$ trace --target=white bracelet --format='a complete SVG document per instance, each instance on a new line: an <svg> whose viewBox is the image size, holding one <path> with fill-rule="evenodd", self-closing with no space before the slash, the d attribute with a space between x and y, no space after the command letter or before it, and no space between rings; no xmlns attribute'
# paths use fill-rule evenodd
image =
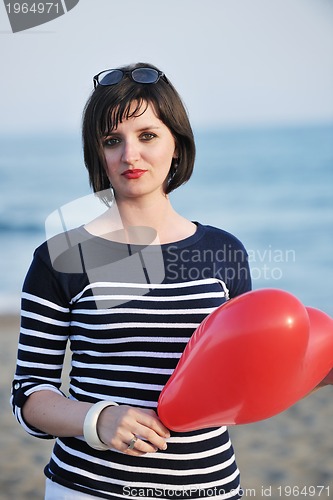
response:
<svg viewBox="0 0 333 500"><path fill-rule="evenodd" d="M100 401L93 405L88 411L84 420L83 429L83 433L85 440L89 446L97 450L105 450L109 449L109 446L102 442L99 437L97 431L97 425L98 419L101 413L106 407L111 406L118 406L118 404L114 402L110 401Z"/></svg>

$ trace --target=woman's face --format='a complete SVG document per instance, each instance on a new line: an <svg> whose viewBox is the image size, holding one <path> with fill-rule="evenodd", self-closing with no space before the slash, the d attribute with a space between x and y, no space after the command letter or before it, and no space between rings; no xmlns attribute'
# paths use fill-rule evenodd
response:
<svg viewBox="0 0 333 500"><path fill-rule="evenodd" d="M119 123L117 128L113 130L111 134L103 139L107 175L114 190L117 201L130 198L139 198L151 196L164 196L164 189L173 158L177 156L175 140L169 129L156 115L153 107L149 104L143 113L139 110L137 115Z"/></svg>

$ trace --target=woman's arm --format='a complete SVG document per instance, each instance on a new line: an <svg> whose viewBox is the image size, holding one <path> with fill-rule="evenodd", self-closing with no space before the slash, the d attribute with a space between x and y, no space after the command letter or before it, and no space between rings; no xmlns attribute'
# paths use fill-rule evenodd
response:
<svg viewBox="0 0 333 500"><path fill-rule="evenodd" d="M49 261L47 248L44 244L35 256L25 281L22 298L21 328L17 364L12 396L13 411L19 421L30 434L42 438L83 436L83 429L85 417L92 404L68 399L60 390L62 381L61 376L67 341L70 333L70 296L66 278L55 271ZM100 413L97 423L97 432L104 443L110 447L125 452L134 436L140 436L135 445L135 450L128 450L131 455L150 452L165 448L165 440L169 435L168 431L160 421L154 410L134 408L123 406L109 406Z"/></svg>
<svg viewBox="0 0 333 500"><path fill-rule="evenodd" d="M41 390L35 392L29 396L23 407L22 411L24 419L28 424L42 431L46 434L58 437L71 437L83 435L83 424L85 416L92 404L83 402L79 402L71 400L60 394L52 391L45 390Z"/></svg>
<svg viewBox="0 0 333 500"><path fill-rule="evenodd" d="M166 440L170 435L168 430L161 422L153 410L135 408L124 405L122 406L111 406L104 409L97 420L97 432L102 442L115 449L133 455L140 455L166 449ZM39 429L47 434L59 437L74 437L83 435L83 426L86 415L92 404L83 402L74 401L52 391L42 390L30 395L23 407L23 417L29 425ZM128 449L128 445L134 436L139 436L132 451Z"/></svg>

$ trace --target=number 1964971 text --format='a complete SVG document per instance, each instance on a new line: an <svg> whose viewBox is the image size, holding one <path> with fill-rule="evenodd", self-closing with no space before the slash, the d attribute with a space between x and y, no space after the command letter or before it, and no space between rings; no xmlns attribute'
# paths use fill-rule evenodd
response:
<svg viewBox="0 0 333 500"><path fill-rule="evenodd" d="M306 497L306 496L319 498L320 497L330 497L330 486L322 486L316 485L318 486L303 486L305 487L297 486L281 486L277 487L278 495L282 497L293 497L291 498L300 497Z"/></svg>
<svg viewBox="0 0 333 500"><path fill-rule="evenodd" d="M25 2L21 3L15 2L6 3L6 7L9 14L13 13L16 14L44 14L44 13L48 14L54 10L57 15L59 12L59 2L41 2L30 4Z"/></svg>

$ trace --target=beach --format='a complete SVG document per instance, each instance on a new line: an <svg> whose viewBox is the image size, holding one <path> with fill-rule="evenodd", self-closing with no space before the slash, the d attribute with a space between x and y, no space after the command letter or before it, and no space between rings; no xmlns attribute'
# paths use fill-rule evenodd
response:
<svg viewBox="0 0 333 500"><path fill-rule="evenodd" d="M18 337L19 317L6 315L0 318L0 328L1 348L0 352L1 376L0 403L2 410L0 433L0 468L1 472L0 481L0 500L23 500L27 499L38 500L43 498L44 479L43 474L43 467L47 462L53 442L33 438L26 433L17 422L12 414L9 402L11 383L15 367L16 354Z"/></svg>
<svg viewBox="0 0 333 500"><path fill-rule="evenodd" d="M299 402L285 412L266 420L252 424L231 427L230 431L241 473L244 498L269 498L276 500L283 498L308 497L325 499L333 497L333 443L332 432L333 410L333 387L325 387ZM0 327L1 349L0 353L1 371L0 402L2 413L0 433L0 500L39 500L43 499L44 481L43 469L49 458L53 441L39 440L28 435L20 426L12 415L9 400L11 382L15 366L19 324L19 318L15 315L5 315L0 318Z"/></svg>

